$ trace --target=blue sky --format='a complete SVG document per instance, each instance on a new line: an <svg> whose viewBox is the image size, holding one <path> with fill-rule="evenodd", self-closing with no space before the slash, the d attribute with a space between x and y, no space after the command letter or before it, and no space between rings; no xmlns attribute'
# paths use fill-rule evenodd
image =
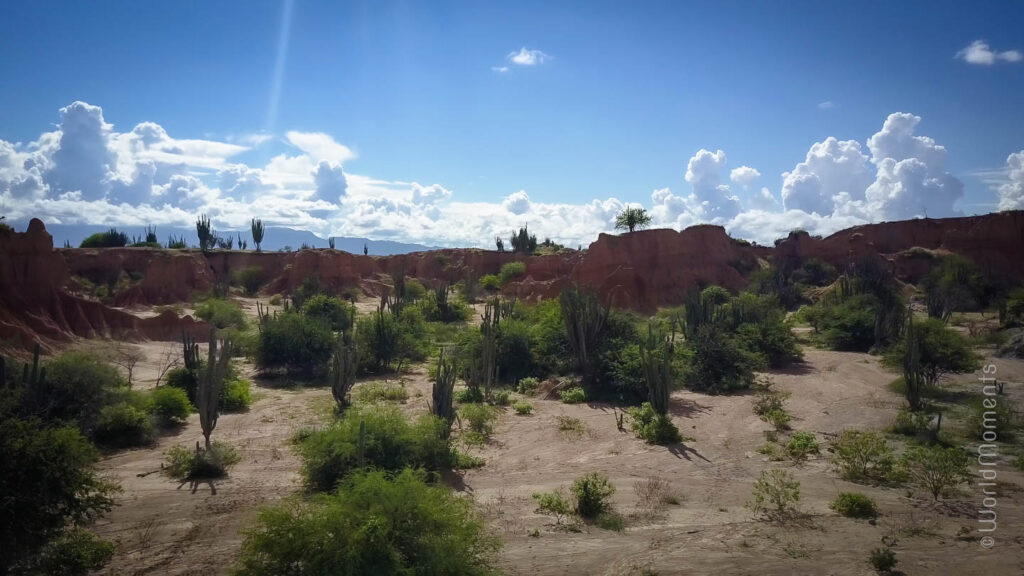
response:
<svg viewBox="0 0 1024 576"><path fill-rule="evenodd" d="M737 235L764 240L798 225L826 232L854 223L919 215L940 216L1024 207L1019 153L1024 147L1023 3L1014 2L951 3L671 2L605 2L292 2L25 2L6 5L0 25L0 138L11 150L6 174L0 157L0 210L17 218L32 211L52 220L182 221L203 209L227 226L246 220L259 208L264 218L326 234L349 234L456 245L488 243L493 231L528 222L541 232L571 243L592 241L625 202L641 204L655 212L657 224L679 228L704 220L724 225ZM183 153L188 159L155 158L121 136L145 121L161 127L165 153ZM102 119L99 136L76 148L61 123L77 116ZM325 134L348 151L304 148L287 134ZM87 171L103 175L95 192L77 199L70 184ZM223 170L249 173L248 196L224 184ZM828 166L804 161L813 144L831 137L840 145L819 151ZM106 142L108 150L95 158L52 154ZM138 182L139 163L156 162L155 177ZM38 187L28 190L25 159L38 169ZM292 179L268 164L281 157L291 160ZM731 170L753 167L760 177L734 180ZM323 163L330 189L312 173ZM210 146L176 146L178 140L210 142ZM115 192L118 181L133 192ZM68 110L78 100L91 106ZM868 142L880 133L875 152Z"/></svg>

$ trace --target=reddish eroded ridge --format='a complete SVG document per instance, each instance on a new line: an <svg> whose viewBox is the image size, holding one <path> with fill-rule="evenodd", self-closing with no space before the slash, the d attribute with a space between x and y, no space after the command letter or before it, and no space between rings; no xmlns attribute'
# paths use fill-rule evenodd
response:
<svg viewBox="0 0 1024 576"><path fill-rule="evenodd" d="M41 220L33 219L25 233L0 233L0 341L22 348L80 337L107 337L133 339L177 339L183 330L206 333L208 326L188 316L179 317L171 311L145 319L84 296L86 284L111 286L113 306L139 308L190 301L246 267L261 267L265 281L260 294L288 293L312 275L335 290L356 288L369 298L387 292L390 273L404 266L406 274L429 283L442 280L455 284L467 277L498 273L505 262L524 261L527 275L503 288L506 294L528 300L555 297L569 282L594 287L613 305L648 312L663 306L679 305L690 291L714 284L738 291L746 285L750 274L773 259L797 262L817 257L841 269L863 257L884 257L901 279L915 283L928 271L936 253L954 252L974 260L994 283L1006 286L1024 284L1024 211L1015 211L960 218L914 220L857 226L820 239L796 232L769 248L730 238L721 226L701 225L682 230L656 229L615 236L603 234L584 251L567 251L559 254L531 256L476 249L449 249L390 256L367 256L322 248L289 252L216 251L206 255L194 250L162 250L146 248L56 249Z"/></svg>

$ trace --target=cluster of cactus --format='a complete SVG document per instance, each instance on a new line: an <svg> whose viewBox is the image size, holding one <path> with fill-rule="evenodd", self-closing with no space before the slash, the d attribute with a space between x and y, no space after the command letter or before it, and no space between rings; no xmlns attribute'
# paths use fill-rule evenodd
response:
<svg viewBox="0 0 1024 576"><path fill-rule="evenodd" d="M497 343L500 319L498 310L499 306L499 300L495 299L485 304L485 311L481 316L482 322L480 327L481 335L481 347L479 355L472 359L467 384L471 389L478 390L482 388L484 397L489 397L491 387L497 379Z"/></svg>
<svg viewBox="0 0 1024 576"><path fill-rule="evenodd" d="M196 221L197 236L198 236L200 248L204 253L215 247L216 243L216 237L212 229L210 220L206 214L202 214Z"/></svg>
<svg viewBox="0 0 1024 576"><path fill-rule="evenodd" d="M211 331L207 362L205 368L198 373L198 387L196 397L197 410L200 417L200 422L207 450L211 449L210 436L216 426L219 414L218 407L220 394L229 370L231 359L231 340L225 340L221 342L218 355L218 344L215 333Z"/></svg>
<svg viewBox="0 0 1024 576"><path fill-rule="evenodd" d="M45 381L46 368L40 366L40 347L37 343L33 349L33 356L31 364L23 364L20 386L30 389L40 383ZM0 355L0 387L6 386L8 380L7 373L6 359Z"/></svg>
<svg viewBox="0 0 1024 576"><path fill-rule="evenodd" d="M392 361L398 352L398 340L399 336L396 322L388 322L386 315L392 315L396 320L400 307L395 300L385 295L373 316L373 348L376 352L379 364L378 368L389 369Z"/></svg>
<svg viewBox="0 0 1024 576"><path fill-rule="evenodd" d="M922 408L921 395L928 383L920 368L920 338L914 327L912 311L908 315L905 338L905 352L902 360L903 368L903 376L906 388L906 397L911 411L917 411Z"/></svg>
<svg viewBox="0 0 1024 576"><path fill-rule="evenodd" d="M700 293L694 293L685 300L682 316L674 318L673 322L682 326L684 335L687 340L694 340L699 329L704 326L720 323L726 319L726 311L721 304L710 299L701 297Z"/></svg>
<svg viewBox="0 0 1024 576"><path fill-rule="evenodd" d="M648 389L648 399L655 412L663 417L667 414L672 377L672 361L674 349L674 329L671 337L667 337L659 331L657 333L649 323L647 341L641 343L640 350L644 376Z"/></svg>
<svg viewBox="0 0 1024 576"><path fill-rule="evenodd" d="M257 254L261 252L261 246L264 236L264 226L261 219L252 218L251 223L251 234L255 245Z"/></svg>
<svg viewBox="0 0 1024 576"><path fill-rule="evenodd" d="M440 318L445 319L449 318L451 314L451 309L449 302L450 284L445 281L439 281L433 288L432 292L434 303L436 304L438 312Z"/></svg>
<svg viewBox="0 0 1024 576"><path fill-rule="evenodd" d="M198 372L200 365L199 348L194 337L187 332L183 331L182 335L183 351L183 360L187 371L194 374Z"/></svg>
<svg viewBox="0 0 1024 576"><path fill-rule="evenodd" d="M332 236L328 238L328 240L329 248L333 250L334 248L335 250L335 237Z"/></svg>
<svg viewBox="0 0 1024 576"><path fill-rule="evenodd" d="M265 307L257 300L257 327L260 333L262 333L263 329L272 318L276 318L276 313L275 311L272 317L269 310L269 306ZM288 302L287 299L284 303L287 309Z"/></svg>
<svg viewBox="0 0 1024 576"><path fill-rule="evenodd" d="M595 291L582 288L576 284L562 291L559 297L560 306L569 346L574 356L577 367L583 372L585 385L594 385L596 356L603 339L610 308L601 304L599 296Z"/></svg>
<svg viewBox="0 0 1024 576"><path fill-rule="evenodd" d="M353 318L350 330L341 333L335 345L331 361L330 381L332 395L340 411L349 406L349 394L355 382L358 359L354 333L355 327Z"/></svg>
<svg viewBox="0 0 1024 576"><path fill-rule="evenodd" d="M451 426L455 418L455 412L453 403L454 397L454 388L457 372L457 367L454 358L445 358L443 347L439 354L436 374L432 388L432 400L430 407L432 414L445 421L447 425L443 432L446 438L450 435Z"/></svg>

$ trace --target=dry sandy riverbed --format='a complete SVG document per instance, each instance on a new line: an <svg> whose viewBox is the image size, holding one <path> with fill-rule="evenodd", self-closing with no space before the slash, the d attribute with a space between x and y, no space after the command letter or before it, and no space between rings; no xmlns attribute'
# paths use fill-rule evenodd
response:
<svg viewBox="0 0 1024 576"><path fill-rule="evenodd" d="M445 480L481 504L504 541L500 564L508 574L639 574L646 568L661 574L871 574L866 555L886 534L899 533L899 567L905 574L1024 574L1024 477L1005 463L1000 469L999 546L987 552L974 540L957 538L962 525L974 529L977 488L968 488L962 498L940 507L902 490L855 485L835 478L822 457L798 467L786 462L769 462L757 451L769 426L752 414L752 395L710 396L683 391L673 393L674 421L692 441L679 448L651 447L616 428L611 407L597 404L567 405L552 400L530 399L536 410L528 417L504 410L491 443L468 449L487 461L482 468L451 474ZM211 484L181 485L158 472L165 450L174 445L191 445L201 437L197 415L173 435L162 437L154 448L119 452L103 461L102 469L123 486L117 508L95 528L120 545L105 574L220 574L228 571L257 509L300 491L299 462L288 441L298 428L323 421L330 405L329 389L276 389L256 380L257 400L248 413L222 415L213 437L237 447L243 458L226 479ZM872 356L806 349L806 364L771 376L778 387L793 393L788 405L794 428L815 431L823 445L829 436L847 427L880 428L888 424L902 400L885 387L893 378ZM551 518L535 514L531 493L568 486L573 479L593 470L607 475L617 488L613 505L630 520L622 534L590 526L577 533L556 528ZM801 505L805 519L783 527L755 520L744 506L759 471L771 467L788 467L801 483ZM834 516L827 503L844 490L859 490L875 498L884 514L876 525ZM641 510L634 486L653 478L664 480L680 504ZM411 413L425 412L430 386L422 365L403 379L411 395L404 408ZM150 386L170 344L142 344L145 358L135 373L139 387ZM999 360L1011 399L1023 394L1024 362ZM580 435L558 431L558 416L578 418L586 427Z"/></svg>

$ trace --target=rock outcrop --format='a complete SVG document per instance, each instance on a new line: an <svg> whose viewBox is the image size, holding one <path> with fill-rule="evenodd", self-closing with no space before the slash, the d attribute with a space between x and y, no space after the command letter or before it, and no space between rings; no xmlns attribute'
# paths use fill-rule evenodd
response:
<svg viewBox="0 0 1024 576"><path fill-rule="evenodd" d="M205 255L198 251L133 248L55 250L42 222L34 218L25 233L0 233L0 339L20 348L75 337L178 338L183 329L205 334L207 324L169 312L146 319L86 297L90 287L103 286L114 306L133 308L190 301L247 267L259 267L265 279L262 294L289 293L312 275L334 290L358 289L371 298L389 291L390 274L399 269L427 283L442 281L454 284L466 278L498 273L503 264L517 260L526 263L526 276L505 286L503 293L526 300L555 297L570 282L594 287L613 305L644 311L680 304L690 291L717 284L734 291L744 288L751 273L771 260L795 265L816 257L842 269L863 258L883 258L902 280L915 283L933 266L937 254L958 253L976 262L995 285L1024 285L1024 212L1017 211L962 218L926 219L859 226L820 239L796 232L769 248L731 239L721 226L701 225L681 231L657 229L616 236L603 234L586 250L534 256L475 249L450 249L391 256L369 256L325 249L262 253L222 250Z"/></svg>

